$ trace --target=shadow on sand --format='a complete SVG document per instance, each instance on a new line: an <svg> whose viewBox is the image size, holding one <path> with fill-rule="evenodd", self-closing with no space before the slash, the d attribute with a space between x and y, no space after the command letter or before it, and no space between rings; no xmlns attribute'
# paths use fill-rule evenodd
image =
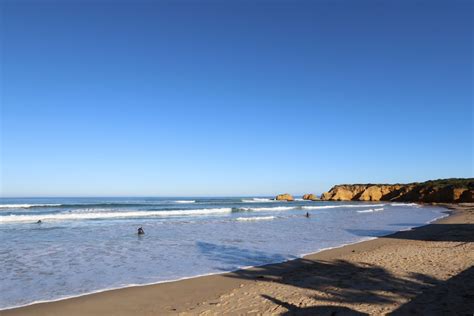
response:
<svg viewBox="0 0 474 316"><path fill-rule="evenodd" d="M474 242L474 224L430 224L425 226L419 227L412 230L397 232L385 237L389 238L411 240L433 241L464 242Z"/></svg>
<svg viewBox="0 0 474 316"><path fill-rule="evenodd" d="M444 282L440 282L437 286L428 289L392 313L392 315L474 315L474 265Z"/></svg>
<svg viewBox="0 0 474 316"><path fill-rule="evenodd" d="M381 236L389 238L397 239L412 240L433 241L464 242L474 242L474 224L430 224L425 226L419 227L412 230L402 231L399 232L386 230L374 230L352 229L346 231L358 236L371 237L379 237Z"/></svg>
<svg viewBox="0 0 474 316"><path fill-rule="evenodd" d="M289 311L283 314L284 315L342 315L352 315L357 316L369 315L369 314L358 312L346 307L338 306L318 306L302 308L279 300L266 295L261 296L269 300L278 305L285 307Z"/></svg>

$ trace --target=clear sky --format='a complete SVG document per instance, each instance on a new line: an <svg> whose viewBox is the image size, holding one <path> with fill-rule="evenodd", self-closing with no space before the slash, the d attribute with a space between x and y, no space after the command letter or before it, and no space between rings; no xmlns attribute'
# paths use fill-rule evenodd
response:
<svg viewBox="0 0 474 316"><path fill-rule="evenodd" d="M473 177L473 1L394 1L289 1L45 1L1 0L1 191L3 196L97 196L134 195L141 196L262 195L289 192L294 194L325 191L337 183L407 182L449 177Z"/></svg>

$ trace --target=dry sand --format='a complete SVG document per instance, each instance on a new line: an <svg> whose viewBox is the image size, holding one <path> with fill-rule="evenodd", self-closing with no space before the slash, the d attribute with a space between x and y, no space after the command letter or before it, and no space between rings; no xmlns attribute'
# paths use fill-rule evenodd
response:
<svg viewBox="0 0 474 316"><path fill-rule="evenodd" d="M228 273L154 285L114 290L55 302L38 304L10 310L0 311L0 315L161 315L171 314L192 315L250 314L257 315L283 314L290 315L382 315L386 314L447 315L474 315L474 204L457 205L443 205L452 210L452 215L426 226L369 241L317 253L298 260Z"/></svg>

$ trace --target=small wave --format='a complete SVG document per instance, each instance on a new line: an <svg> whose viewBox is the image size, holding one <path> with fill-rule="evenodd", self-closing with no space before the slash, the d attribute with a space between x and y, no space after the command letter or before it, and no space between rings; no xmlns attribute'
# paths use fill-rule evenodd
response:
<svg viewBox="0 0 474 316"><path fill-rule="evenodd" d="M306 210L328 209L339 208L355 208L371 206L383 206L386 204L373 204L369 205L330 205L312 206L303 206L302 208Z"/></svg>
<svg viewBox="0 0 474 316"><path fill-rule="evenodd" d="M373 212L382 211L385 209L383 208L377 208L373 209L362 210L356 211L359 213L369 213Z"/></svg>
<svg viewBox="0 0 474 316"><path fill-rule="evenodd" d="M207 215L231 213L233 209L229 208L217 208L213 209L203 209L183 210L161 211L137 211L109 212L73 213L44 214L42 215L16 215L0 216L0 223L25 222L35 222L39 220L45 221L78 220L106 219L119 218L153 217L181 216L191 215Z"/></svg>
<svg viewBox="0 0 474 316"><path fill-rule="evenodd" d="M420 207L420 205L416 203L392 203L389 205L394 206L413 206Z"/></svg>
<svg viewBox="0 0 474 316"><path fill-rule="evenodd" d="M74 208L78 208L87 207L91 208L96 207L144 207L165 205L174 204L188 204L195 203L195 200L158 200L160 201L140 202L110 202L88 203L75 203L53 204L0 204L0 209L5 208L32 208L51 207Z"/></svg>
<svg viewBox="0 0 474 316"><path fill-rule="evenodd" d="M329 205L309 206L302 206L302 209L307 210L319 210L331 208L338 208L357 207L362 207L379 206L383 206L386 204L373 204L369 205L349 204L344 204L342 205Z"/></svg>
<svg viewBox="0 0 474 316"><path fill-rule="evenodd" d="M236 210L245 211L284 211L296 209L298 207L290 206L278 206L276 207L245 207L239 208Z"/></svg>
<svg viewBox="0 0 474 316"><path fill-rule="evenodd" d="M96 203L76 203L54 204L0 204L0 208L31 208L54 207L70 208L87 207L128 207L145 206L160 205L167 202L161 202L156 203L116 203L112 202Z"/></svg>
<svg viewBox="0 0 474 316"><path fill-rule="evenodd" d="M236 218L236 221L255 221L268 220L272 220L276 218L275 216L261 216L259 217L240 217Z"/></svg>
<svg viewBox="0 0 474 316"><path fill-rule="evenodd" d="M23 208L42 207L49 207L56 206L60 206L63 204L0 204L0 208Z"/></svg>
<svg viewBox="0 0 474 316"><path fill-rule="evenodd" d="M301 208L305 210L309 210L326 209L336 208L339 206L335 206L325 205L323 206L304 206Z"/></svg>
<svg viewBox="0 0 474 316"><path fill-rule="evenodd" d="M251 199L242 199L241 201L245 203L261 203L272 202L276 202L276 200L268 198L253 198Z"/></svg>

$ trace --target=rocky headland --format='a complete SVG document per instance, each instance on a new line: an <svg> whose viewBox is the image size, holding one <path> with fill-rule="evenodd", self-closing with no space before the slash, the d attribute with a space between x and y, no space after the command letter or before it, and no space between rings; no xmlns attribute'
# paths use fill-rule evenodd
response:
<svg viewBox="0 0 474 316"><path fill-rule="evenodd" d="M445 179L433 180L420 183L398 184L349 184L337 185L321 195L321 200L336 201L386 201L409 202L446 203L474 202L474 178L457 179Z"/></svg>
<svg viewBox="0 0 474 316"><path fill-rule="evenodd" d="M452 178L450 179L442 179L404 184L343 184L332 187L329 191L322 194L320 198L313 194L307 194L303 195L303 200L316 201L384 201L407 202L440 203L463 203L474 202L474 178ZM275 200L288 201L294 201L293 196L287 193L275 196Z"/></svg>

